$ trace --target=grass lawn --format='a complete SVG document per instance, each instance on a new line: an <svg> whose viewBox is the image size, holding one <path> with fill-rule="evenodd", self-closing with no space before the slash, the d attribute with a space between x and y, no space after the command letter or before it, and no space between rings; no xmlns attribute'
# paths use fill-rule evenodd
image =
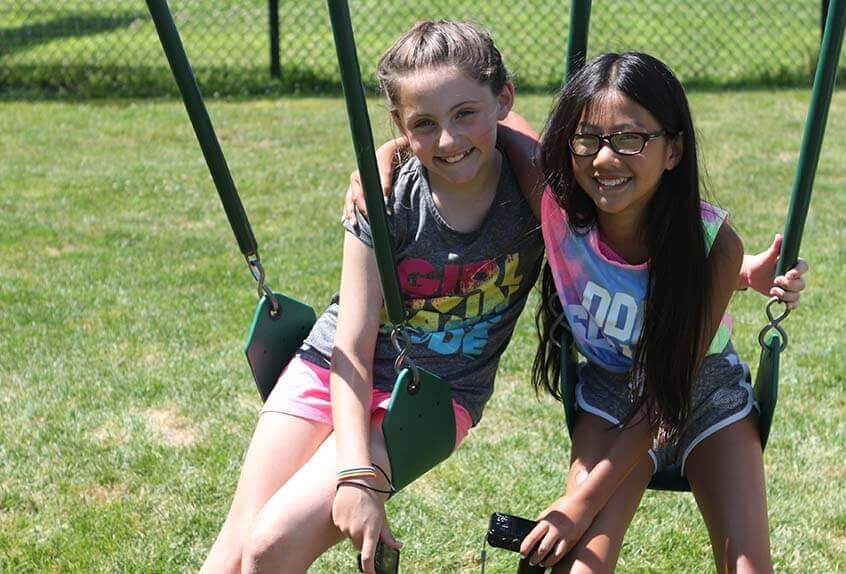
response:
<svg viewBox="0 0 846 574"><path fill-rule="evenodd" d="M86 103L0 102L0 546L0 573L196 571L224 518L260 403L240 348L255 302L255 289L227 225L181 103L176 101ZM766 456L770 525L776 572L846 572L846 352L842 348L846 301L846 92L835 95L802 251L813 267L801 310L786 322L792 340L783 360L780 402ZM504 359L496 392L480 425L456 454L388 505L394 533L405 542L404 572L476 572L487 515L496 510L532 516L561 492L569 446L559 405L546 398L535 400L527 379L536 339L527 312ZM285 99L277 101L212 102L211 112L260 244L271 286L321 308L337 287L342 233L339 219L342 194L353 160L343 103L338 99ZM808 97L807 91L692 93L710 187L751 251L760 251L783 226ZM706 572L712 569L709 541L692 496L649 492L631 528L620 561L620 572ZM736 348L754 366L764 298L741 292L733 301ZM352 572L354 552L346 542L318 561L314 573ZM550 96L519 97L517 109L539 126L550 105ZM489 573L514 572L514 554L490 550ZM389 134L383 107L373 102L374 129L380 140Z"/></svg>

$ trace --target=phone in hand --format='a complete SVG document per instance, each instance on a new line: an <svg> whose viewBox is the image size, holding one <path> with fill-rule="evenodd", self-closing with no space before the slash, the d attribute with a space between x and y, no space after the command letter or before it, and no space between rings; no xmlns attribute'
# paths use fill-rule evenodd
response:
<svg viewBox="0 0 846 574"><path fill-rule="evenodd" d="M376 574L398 574L399 570L399 559L400 555L399 550L386 545L382 540L379 540L376 547L374 558L374 568ZM363 571L361 553L359 553L357 558L359 571Z"/></svg>
<svg viewBox="0 0 846 574"><path fill-rule="evenodd" d="M536 526L537 522L517 516L499 513L492 513L487 534L487 541L491 546L506 549L519 553L521 544L525 538ZM528 558L521 558L517 569L518 574L542 574L547 571L545 567L538 565L531 565Z"/></svg>
<svg viewBox="0 0 846 574"><path fill-rule="evenodd" d="M537 522L533 521L517 516L499 513L493 513L490 519L487 537L488 544L494 547L502 548L517 552L519 552L521 544L525 538L536 526Z"/></svg>

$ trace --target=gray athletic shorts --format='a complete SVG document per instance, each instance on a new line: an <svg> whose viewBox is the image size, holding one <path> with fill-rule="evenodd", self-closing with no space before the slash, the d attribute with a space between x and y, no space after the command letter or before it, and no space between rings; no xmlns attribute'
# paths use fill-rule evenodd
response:
<svg viewBox="0 0 846 574"><path fill-rule="evenodd" d="M662 470L675 470L684 476L684 465L690 453L702 441L719 430L747 416L753 408L759 409L753 393L748 366L740 360L730 342L722 353L706 357L692 390L692 408L689 421L683 429L678 441L667 445L655 444L649 453L653 460L655 472ZM578 409L598 416L617 426L626 418L632 407L632 394L629 389L628 373L612 373L590 363L581 363L579 370L579 380L575 392Z"/></svg>

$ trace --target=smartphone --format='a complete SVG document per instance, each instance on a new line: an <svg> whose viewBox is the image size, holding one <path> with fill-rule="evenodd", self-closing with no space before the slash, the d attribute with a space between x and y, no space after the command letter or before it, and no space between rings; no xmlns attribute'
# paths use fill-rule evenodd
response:
<svg viewBox="0 0 846 574"><path fill-rule="evenodd" d="M399 560L400 554L398 550L384 544L380 539L375 550L374 561L375 574L398 574L399 570ZM363 572L361 557L361 553L357 555L358 565L358 570Z"/></svg>
<svg viewBox="0 0 846 574"><path fill-rule="evenodd" d="M499 513L493 513L490 519L487 537L488 544L494 547L502 548L517 552L519 552L521 544L525 538L538 523L518 516Z"/></svg>

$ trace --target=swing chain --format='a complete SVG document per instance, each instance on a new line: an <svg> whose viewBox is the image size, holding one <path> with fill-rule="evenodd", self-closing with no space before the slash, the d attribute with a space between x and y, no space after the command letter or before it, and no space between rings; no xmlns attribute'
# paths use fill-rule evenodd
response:
<svg viewBox="0 0 846 574"><path fill-rule="evenodd" d="M391 333L391 340L398 353L394 366L397 373L399 373L405 365L411 371L412 379L408 384L407 391L413 395L418 391L420 386L420 376L418 368L412 360L408 357L411 345L411 341L405 323L403 323L394 327Z"/></svg>
<svg viewBox="0 0 846 574"><path fill-rule="evenodd" d="M777 297L771 297L768 302L765 310L768 318L768 322L761 330L758 337L758 342L763 348L767 348L766 337L769 332L774 329L778 334L781 340L781 345L779 351L784 351L788 343L788 335L786 331L780 324L789 314L790 310L786 303ZM783 311L777 316L774 315L773 308L776 303L782 303L784 307Z"/></svg>
<svg viewBox="0 0 846 574"><path fill-rule="evenodd" d="M280 316L280 307L277 298L270 288L265 284L266 274L260 260L258 253L250 253L246 258L251 273L258 284L257 289L259 298L264 297L270 302L271 306L269 313L272 319Z"/></svg>
<svg viewBox="0 0 846 574"><path fill-rule="evenodd" d="M556 347L560 349L561 347L560 339L563 332L571 332L569 324L566 320L566 316L561 306L559 297L557 291L550 296L547 302L547 307L552 314L556 316L555 320L549 330L550 336L549 341Z"/></svg>

